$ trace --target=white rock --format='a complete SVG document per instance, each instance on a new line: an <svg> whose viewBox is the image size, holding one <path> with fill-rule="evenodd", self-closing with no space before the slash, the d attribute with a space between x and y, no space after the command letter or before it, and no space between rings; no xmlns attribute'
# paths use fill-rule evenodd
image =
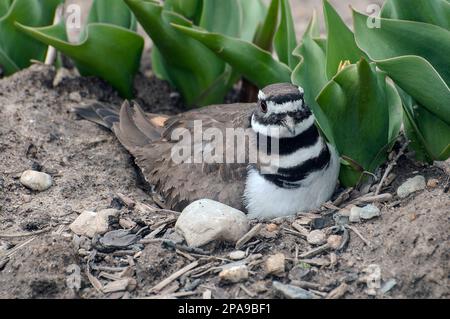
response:
<svg viewBox="0 0 450 319"><path fill-rule="evenodd" d="M219 274L219 278L224 281L235 283L248 279L248 275L249 275L247 266L243 265L238 265L222 270Z"/></svg>
<svg viewBox="0 0 450 319"><path fill-rule="evenodd" d="M355 206L351 208L350 212L349 221L353 223L359 223L360 221L360 208L356 206Z"/></svg>
<svg viewBox="0 0 450 319"><path fill-rule="evenodd" d="M323 231L319 230L313 230L308 234L307 239L308 243L312 244L313 245L321 245L325 243L327 239L325 234Z"/></svg>
<svg viewBox="0 0 450 319"><path fill-rule="evenodd" d="M283 253L279 253L269 257L266 261L265 266L266 274L272 274L277 276L281 276L284 274L285 270L285 256Z"/></svg>
<svg viewBox="0 0 450 319"><path fill-rule="evenodd" d="M20 183L26 187L33 190L38 191L44 191L48 189L52 186L52 180L51 176L45 173L31 170L26 170L28 171L23 172L20 178Z"/></svg>
<svg viewBox="0 0 450 319"><path fill-rule="evenodd" d="M240 260L245 258L246 254L244 251L238 250L236 251L234 251L229 254L229 258L232 260Z"/></svg>
<svg viewBox="0 0 450 319"><path fill-rule="evenodd" d="M362 209L361 207L360 210L359 214L361 218L367 220L380 216L380 209L375 206L371 204L366 206L365 205Z"/></svg>
<svg viewBox="0 0 450 319"><path fill-rule="evenodd" d="M82 101L82 97L81 97L80 93L75 91L76 92L71 92L69 95L69 99L74 102L78 102L78 103Z"/></svg>
<svg viewBox="0 0 450 319"><path fill-rule="evenodd" d="M190 247L199 247L209 243L215 240L225 241L235 243L248 231L249 225L248 219L244 213L236 209L215 201L207 199L202 199L192 203L183 210L178 219L175 226L176 230L181 233Z"/></svg>
<svg viewBox="0 0 450 319"><path fill-rule="evenodd" d="M405 198L412 193L416 192L417 191L422 190L426 188L426 182L424 177L420 175L418 175L414 177L409 179L402 184L397 190L397 195L401 198Z"/></svg>
<svg viewBox="0 0 450 319"><path fill-rule="evenodd" d="M118 216L119 212L114 209L107 209L98 212L98 213L87 211L82 212L69 227L76 234L80 236L85 236L91 238L97 234L101 235L107 232L109 228L109 216Z"/></svg>

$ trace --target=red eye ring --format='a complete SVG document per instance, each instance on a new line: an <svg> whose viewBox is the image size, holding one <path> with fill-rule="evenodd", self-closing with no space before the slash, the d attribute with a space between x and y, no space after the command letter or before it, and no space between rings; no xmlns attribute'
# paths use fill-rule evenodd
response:
<svg viewBox="0 0 450 319"><path fill-rule="evenodd" d="M267 113L268 109L266 101L260 101L260 108L263 113Z"/></svg>

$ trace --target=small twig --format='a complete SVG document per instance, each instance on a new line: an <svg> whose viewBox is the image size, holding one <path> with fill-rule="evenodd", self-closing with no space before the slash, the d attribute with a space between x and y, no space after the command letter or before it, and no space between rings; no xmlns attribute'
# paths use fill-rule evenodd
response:
<svg viewBox="0 0 450 319"><path fill-rule="evenodd" d="M243 290L246 294L252 298L254 298L257 294L254 292L248 289L242 284L239 286L241 290Z"/></svg>
<svg viewBox="0 0 450 319"><path fill-rule="evenodd" d="M261 223L258 224L254 226L254 227L238 240L235 247L236 249L240 249L246 243L260 232L264 225Z"/></svg>
<svg viewBox="0 0 450 319"><path fill-rule="evenodd" d="M392 194L388 193L383 193L385 194L381 194L372 196L364 196L357 198L349 203L352 204L365 203L384 202L389 201L393 198Z"/></svg>
<svg viewBox="0 0 450 319"><path fill-rule="evenodd" d="M304 234L300 233L300 232L289 229L285 227L283 227L282 230L284 230L286 233L297 236L298 237L305 238Z"/></svg>
<svg viewBox="0 0 450 319"><path fill-rule="evenodd" d="M327 244L323 244L325 245L320 246L309 251L300 255L299 256L300 259L310 258L315 256L329 249L331 247Z"/></svg>
<svg viewBox="0 0 450 319"><path fill-rule="evenodd" d="M0 232L0 238L15 238L32 236L48 232L49 231L53 228L49 227L48 228L38 231L27 233L19 233L5 234L1 234Z"/></svg>
<svg viewBox="0 0 450 319"><path fill-rule="evenodd" d="M22 243L7 251L3 256L1 254L0 257L4 258L3 257L9 258L13 256L17 251L27 245L33 241L38 237L35 236L31 238L30 238Z"/></svg>
<svg viewBox="0 0 450 319"><path fill-rule="evenodd" d="M192 269L196 268L199 264L199 262L198 261L194 261L171 275L149 290L152 292L156 292L159 291L175 280L177 279L185 273Z"/></svg>
<svg viewBox="0 0 450 319"><path fill-rule="evenodd" d="M398 160L403 154L409 144L409 142L406 142L401 148L394 159L389 163L376 189L375 194L376 195L378 195L382 188L385 180L389 174L396 165Z"/></svg>
<svg viewBox="0 0 450 319"><path fill-rule="evenodd" d="M172 299L180 297L185 297L197 295L200 295L204 292L176 292L178 293L174 293L166 295L160 295L145 297L142 299Z"/></svg>
<svg viewBox="0 0 450 319"><path fill-rule="evenodd" d="M349 225L346 225L345 227L353 231L367 246L371 248L372 246L370 242L362 236L362 235L358 230L353 227Z"/></svg>
<svg viewBox="0 0 450 319"><path fill-rule="evenodd" d="M329 293L325 298L326 299L338 299L343 297L347 291L348 289L348 285L345 283L343 283Z"/></svg>

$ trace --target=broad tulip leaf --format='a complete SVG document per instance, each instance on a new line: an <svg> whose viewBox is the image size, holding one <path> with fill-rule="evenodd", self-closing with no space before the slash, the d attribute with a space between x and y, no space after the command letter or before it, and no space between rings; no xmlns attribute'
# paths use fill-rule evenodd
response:
<svg viewBox="0 0 450 319"><path fill-rule="evenodd" d="M44 61L48 46L34 39L23 33L15 26L15 22L24 23L35 27L48 25L53 23L54 15L55 11L61 0L0 0L0 64L7 76L19 70L27 67L31 64L30 60L35 60Z"/></svg>
<svg viewBox="0 0 450 319"><path fill-rule="evenodd" d="M203 2L203 7L202 14L199 25L202 28L212 32L234 37L239 37L242 18L242 9L239 0L207 0Z"/></svg>
<svg viewBox="0 0 450 319"><path fill-rule="evenodd" d="M422 161L431 163L435 160L445 160L450 157L450 126L418 103L403 91L399 89L400 94L403 102L405 131L407 136L410 141L410 147L415 150L417 159Z"/></svg>
<svg viewBox="0 0 450 319"><path fill-rule="evenodd" d="M165 0L164 3L164 9L178 13L196 23L198 23L200 19L202 11L202 0Z"/></svg>
<svg viewBox="0 0 450 319"><path fill-rule="evenodd" d="M253 40L253 43L264 50L271 52L272 48L275 34L277 29L278 23L279 0L272 0L269 7L265 18L263 23L258 30ZM249 3L252 1L245 1ZM251 40L243 39L249 41Z"/></svg>
<svg viewBox="0 0 450 319"><path fill-rule="evenodd" d="M131 98L133 95L133 78L139 68L140 60L144 44L143 38L136 33L123 28L108 24L101 24L93 23L88 25L84 40L78 44L69 43L67 40L64 23L53 26L40 28L32 28L24 25L16 24L22 31L35 39L52 46L74 60L77 67L81 74L85 76L99 76L111 84L124 98ZM126 46L116 45L116 43L126 43ZM120 66L116 65L120 60Z"/></svg>
<svg viewBox="0 0 450 319"><path fill-rule="evenodd" d="M180 92L188 105L205 105L222 102L225 96L216 96L210 95L199 101L199 96L210 87L225 70L225 63L220 60L217 56L201 43L184 35L171 25L173 23L186 26L192 26L192 23L181 16L170 11L165 11L162 6L154 2L138 0L125 0L127 4L133 12L138 20L149 35L160 53L159 57L160 61L159 70L160 75L162 74L161 69L163 66L169 80Z"/></svg>
<svg viewBox="0 0 450 319"><path fill-rule="evenodd" d="M243 13L242 17L241 26L241 31L240 38L246 41L252 41L255 37L258 27L262 25L268 11L263 1L264 0L254 0L250 1L246 0L239 0Z"/></svg>
<svg viewBox="0 0 450 319"><path fill-rule="evenodd" d="M381 16L382 18L413 21L433 24L446 29L450 29L450 2L447 0L390 0L386 1L382 9Z"/></svg>
<svg viewBox="0 0 450 319"><path fill-rule="evenodd" d="M298 57L293 55L293 52L297 46L296 36L294 23L293 21L291 8L288 0L280 0L281 4L281 18L280 25L276 33L274 42L276 51L280 61L286 64L292 69L294 69L298 63Z"/></svg>
<svg viewBox="0 0 450 319"><path fill-rule="evenodd" d="M270 53L261 49L252 43L215 33L211 33L204 30L195 29L179 25L173 25L179 30L189 36L199 41L205 45L224 61L231 65L233 68L251 82L260 88L270 84L282 82L290 82L290 77L291 71L286 65L274 59Z"/></svg>
<svg viewBox="0 0 450 319"><path fill-rule="evenodd" d="M111 24L119 26L135 31L137 26L136 19L123 0L94 0L89 13L87 24L94 23L100 23Z"/></svg>
<svg viewBox="0 0 450 319"><path fill-rule="evenodd" d="M365 22L368 17L354 11L354 17L357 43L381 69L385 71L399 86L430 111L446 122L450 124L450 91L448 87L450 80L450 62L448 58L450 54L450 32L442 28L429 24L406 21L382 19L381 23L382 27L378 29L369 29Z"/></svg>
<svg viewBox="0 0 450 319"><path fill-rule="evenodd" d="M342 61L350 61L350 63L355 63L365 56L356 45L354 34L347 26L335 10L329 3L327 0L323 0L323 7L328 36L327 37L327 47L326 54L327 58L326 63L327 76L330 80L338 71L338 67Z"/></svg>
<svg viewBox="0 0 450 319"><path fill-rule="evenodd" d="M390 117L389 102L396 100L389 96L392 92L387 91L386 77L383 73L376 71L375 65L371 65L363 59L355 65L348 66L338 73L325 87L318 97L317 101L329 120L330 126L332 130L335 144L341 156L348 159L369 172L373 172L376 168L386 160L389 146ZM342 183L346 186L352 186L359 182L363 173L348 165L342 165L340 177Z"/></svg>
<svg viewBox="0 0 450 319"><path fill-rule="evenodd" d="M293 83L303 88L306 102L311 108L322 131L328 140L333 143L333 138L331 129L327 118L318 104L316 98L328 81L325 68L326 62L325 44L326 40L315 38L319 35L319 31L315 11L304 35L301 43L293 53L300 58L300 62L294 70L291 79Z"/></svg>

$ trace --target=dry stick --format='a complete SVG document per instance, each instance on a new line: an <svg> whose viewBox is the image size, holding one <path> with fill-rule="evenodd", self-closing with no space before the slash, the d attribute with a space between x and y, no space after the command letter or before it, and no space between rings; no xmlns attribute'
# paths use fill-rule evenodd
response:
<svg viewBox="0 0 450 319"><path fill-rule="evenodd" d="M345 227L353 231L367 246L371 248L372 246L370 242L362 236L362 235L358 230L353 227L349 225L346 225Z"/></svg>
<svg viewBox="0 0 450 319"><path fill-rule="evenodd" d="M325 298L326 299L338 299L343 297L347 291L349 287L346 283L342 283L342 284L330 292Z"/></svg>
<svg viewBox="0 0 450 319"><path fill-rule="evenodd" d="M325 245L320 246L309 251L300 255L299 258L301 259L310 258L319 254L329 249L331 247L327 244L323 244Z"/></svg>
<svg viewBox="0 0 450 319"><path fill-rule="evenodd" d="M155 296L145 297L142 299L161 299L174 298L191 296L198 295L202 294L202 292L176 292L178 293L174 293L166 295L159 295Z"/></svg>
<svg viewBox="0 0 450 319"><path fill-rule="evenodd" d="M383 193L385 194L381 194L372 196L366 196L360 197L350 202L350 204L361 203L366 203L383 202L390 201L393 197L393 195L389 193Z"/></svg>
<svg viewBox="0 0 450 319"><path fill-rule="evenodd" d="M264 225L261 223L256 225L253 228L245 234L242 238L237 241L235 248L238 249L239 249L244 245L251 239L259 233L262 229Z"/></svg>
<svg viewBox="0 0 450 319"><path fill-rule="evenodd" d="M20 249L27 245L33 241L38 237L35 236L31 238L22 243L17 246L16 246L10 250L6 252L7 253L3 256L0 255L0 257L7 257L7 258L11 257Z"/></svg>
<svg viewBox="0 0 450 319"><path fill-rule="evenodd" d="M407 147L409 143L410 142L406 142L401 148L396 156L388 165L388 166L385 171L379 184L376 189L375 194L376 195L378 195L382 188L385 180L394 167L397 163L398 159L402 156Z"/></svg>
<svg viewBox="0 0 450 319"><path fill-rule="evenodd" d="M41 234L47 232L51 230L51 227L38 231L27 233L4 234L0 234L0 238L11 238L26 237Z"/></svg>
<svg viewBox="0 0 450 319"><path fill-rule="evenodd" d="M49 45L44 64L45 63L47 65L53 65L56 58L56 56L57 52L55 48ZM56 25L60 23L62 19L63 11L63 7L61 4L57 9L55 13L53 24L54 25Z"/></svg>
<svg viewBox="0 0 450 319"><path fill-rule="evenodd" d="M185 273L199 265L199 261L195 261L190 264L184 267L171 275L149 290L152 292L156 292L159 291L172 282L181 276Z"/></svg>

